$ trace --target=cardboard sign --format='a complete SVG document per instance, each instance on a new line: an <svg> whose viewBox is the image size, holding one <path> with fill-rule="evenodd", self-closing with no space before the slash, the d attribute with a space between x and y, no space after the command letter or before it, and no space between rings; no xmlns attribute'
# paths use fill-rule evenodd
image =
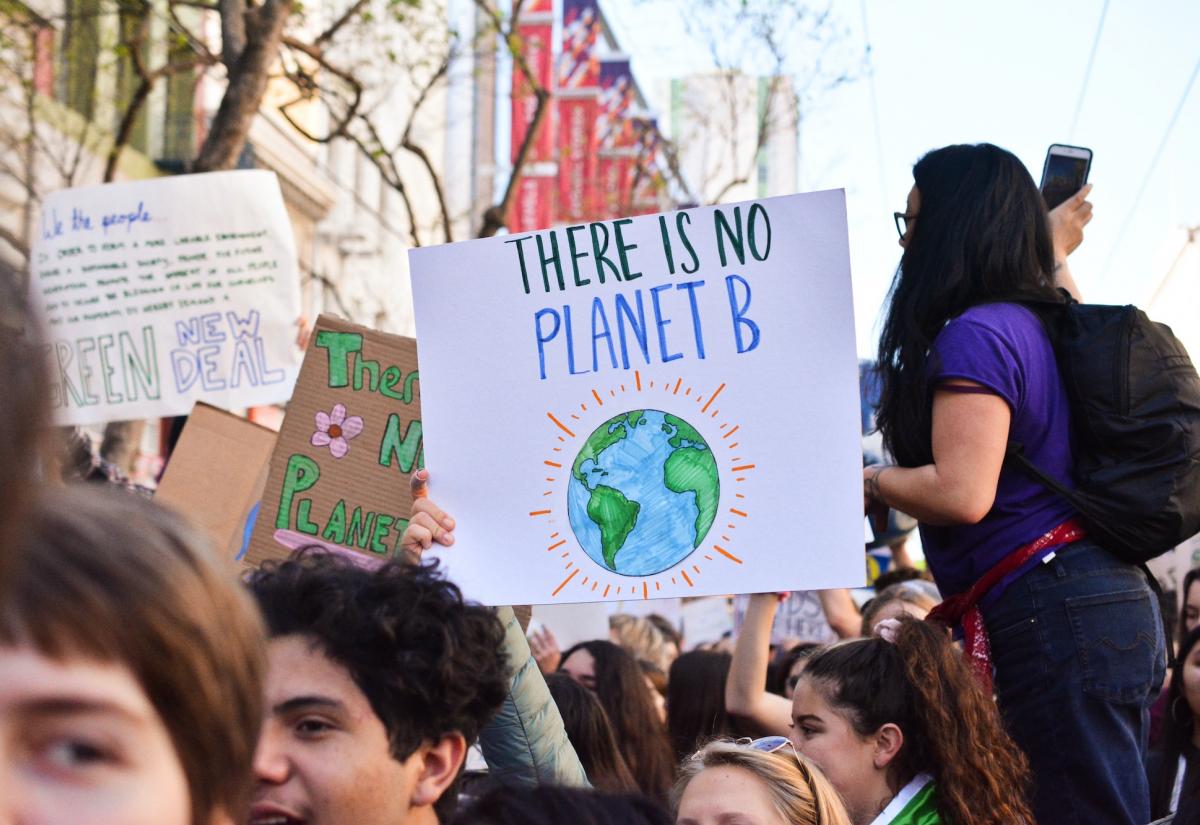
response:
<svg viewBox="0 0 1200 825"><path fill-rule="evenodd" d="M437 499L459 522L454 550L442 554L452 576L472 597L488 603L646 599L863 585L859 400L844 194L839 190L573 226L410 251L415 310L421 342L428 459L437 477Z"/></svg>
<svg viewBox="0 0 1200 825"><path fill-rule="evenodd" d="M74 425L187 414L199 399L227 409L283 402L290 396L300 358L294 343L300 310L298 274L293 236L275 174L264 171L235 171L181 176L62 190L45 199L33 251L32 290L45 316L52 383L51 398L57 424Z"/></svg>
<svg viewBox="0 0 1200 825"><path fill-rule="evenodd" d="M197 404L190 415L159 484L155 497L156 501L172 507L208 533L225 558L235 562L244 554L266 482L270 457L276 442L276 434L271 430L209 405Z"/></svg>
<svg viewBox="0 0 1200 825"><path fill-rule="evenodd" d="M253 566L268 558L285 558L295 549L315 545L362 560L387 558L396 552L411 509L410 473L423 466L421 412L416 345L412 339L383 333L323 315L317 320L271 461L265 493L245 561Z"/></svg>

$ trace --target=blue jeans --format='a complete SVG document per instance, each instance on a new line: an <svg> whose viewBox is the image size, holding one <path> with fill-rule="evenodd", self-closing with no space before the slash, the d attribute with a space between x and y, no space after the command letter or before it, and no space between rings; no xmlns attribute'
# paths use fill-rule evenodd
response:
<svg viewBox="0 0 1200 825"><path fill-rule="evenodd" d="M1010 735L1028 756L1034 783L1032 802L1036 819L1042 825L1143 825L1150 821L1149 794L1143 763L1149 728L1149 711L1165 675L1165 645L1158 605L1142 571L1113 557L1089 539L1070 545L1011 584L997 600L982 610L992 649L997 700Z"/></svg>

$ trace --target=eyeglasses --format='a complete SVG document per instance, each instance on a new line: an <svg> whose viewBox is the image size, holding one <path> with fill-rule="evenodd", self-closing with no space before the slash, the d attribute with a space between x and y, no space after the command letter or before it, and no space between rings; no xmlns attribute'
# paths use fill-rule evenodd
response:
<svg viewBox="0 0 1200 825"><path fill-rule="evenodd" d="M894 217L896 228L902 240L907 235L913 222L915 222L917 215L911 215L901 212L894 212Z"/></svg>
<svg viewBox="0 0 1200 825"><path fill-rule="evenodd" d="M785 748L791 749L803 778L814 798L814 808L816 815L815 825L821 825L820 807L817 803L818 791L808 765L796 750L794 745L788 737L780 736L767 736L750 741L744 740L738 740L737 745L767 753L775 753Z"/></svg>

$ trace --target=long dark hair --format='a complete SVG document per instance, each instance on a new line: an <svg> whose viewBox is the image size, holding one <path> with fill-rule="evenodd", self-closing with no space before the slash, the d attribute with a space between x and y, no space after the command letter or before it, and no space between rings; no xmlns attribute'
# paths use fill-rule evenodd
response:
<svg viewBox="0 0 1200 825"><path fill-rule="evenodd" d="M1184 687L1183 671L1187 660L1200 639L1200 626L1183 638L1176 658L1167 692L1167 703L1159 741L1154 749L1158 756L1160 768L1151 789L1151 809L1154 819L1167 815L1173 791L1178 761L1192 741L1195 728L1195 717L1200 708L1192 709L1189 704ZM1200 790L1193 787L1185 787L1181 799ZM1194 768L1187 773L1192 774L1192 786L1196 785L1196 772Z"/></svg>
<svg viewBox="0 0 1200 825"><path fill-rule="evenodd" d="M1034 821L1024 796L1029 785L1029 767L1023 754L1005 732L995 703L984 692L946 633L934 625L910 618L901 618L893 643L877 637L837 644L812 655L801 678L810 682L836 711L843 716L859 736L869 736L889 722L898 726L903 734L903 746L889 767L889 785L899 789L922 771L932 773L937 789L939 815L947 825L1031 825Z"/></svg>
<svg viewBox="0 0 1200 825"><path fill-rule="evenodd" d="M586 650L595 660L595 691L608 716L634 778L642 792L656 799L665 799L673 782L674 758L665 731L650 696L650 690L639 666L631 654L612 642L596 640L579 643L566 651L561 659L564 663L578 650Z"/></svg>
<svg viewBox="0 0 1200 825"><path fill-rule="evenodd" d="M595 694L564 673L553 673L544 677L551 695L559 710L567 734L593 787L602 791L633 794L638 788L631 772L617 745L616 738L607 713Z"/></svg>
<svg viewBox="0 0 1200 825"><path fill-rule="evenodd" d="M731 666L732 657L729 653L697 650L680 655L671 666L667 691L667 718L668 732L677 762L689 757L702 745L715 738L736 738L740 734L736 719L728 714L725 708L725 686Z"/></svg>
<svg viewBox="0 0 1200 825"><path fill-rule="evenodd" d="M880 341L877 363L882 385L877 420L885 445L901 466L919 466L932 461L930 367L927 363L932 343L946 322L973 306L1023 296L1057 301L1053 283L1054 255L1045 204L1028 171L1015 155L991 144L949 146L929 152L914 165L914 182L920 198L919 210L889 294L887 314Z"/></svg>
<svg viewBox="0 0 1200 825"><path fill-rule="evenodd" d="M1176 639L1183 641L1189 634L1186 627L1187 611L1187 601L1188 593L1192 585L1200 579L1200 567L1194 567L1187 572L1178 595L1179 601L1179 618L1176 630Z"/></svg>

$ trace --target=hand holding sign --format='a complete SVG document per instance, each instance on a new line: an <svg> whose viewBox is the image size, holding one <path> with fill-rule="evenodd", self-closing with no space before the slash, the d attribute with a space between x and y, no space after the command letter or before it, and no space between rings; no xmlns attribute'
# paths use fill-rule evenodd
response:
<svg viewBox="0 0 1200 825"><path fill-rule="evenodd" d="M436 542L447 548L454 543L453 530L456 522L428 497L429 471L422 468L411 476L410 483L413 505L408 525L401 538L400 545L401 549L418 557Z"/></svg>

